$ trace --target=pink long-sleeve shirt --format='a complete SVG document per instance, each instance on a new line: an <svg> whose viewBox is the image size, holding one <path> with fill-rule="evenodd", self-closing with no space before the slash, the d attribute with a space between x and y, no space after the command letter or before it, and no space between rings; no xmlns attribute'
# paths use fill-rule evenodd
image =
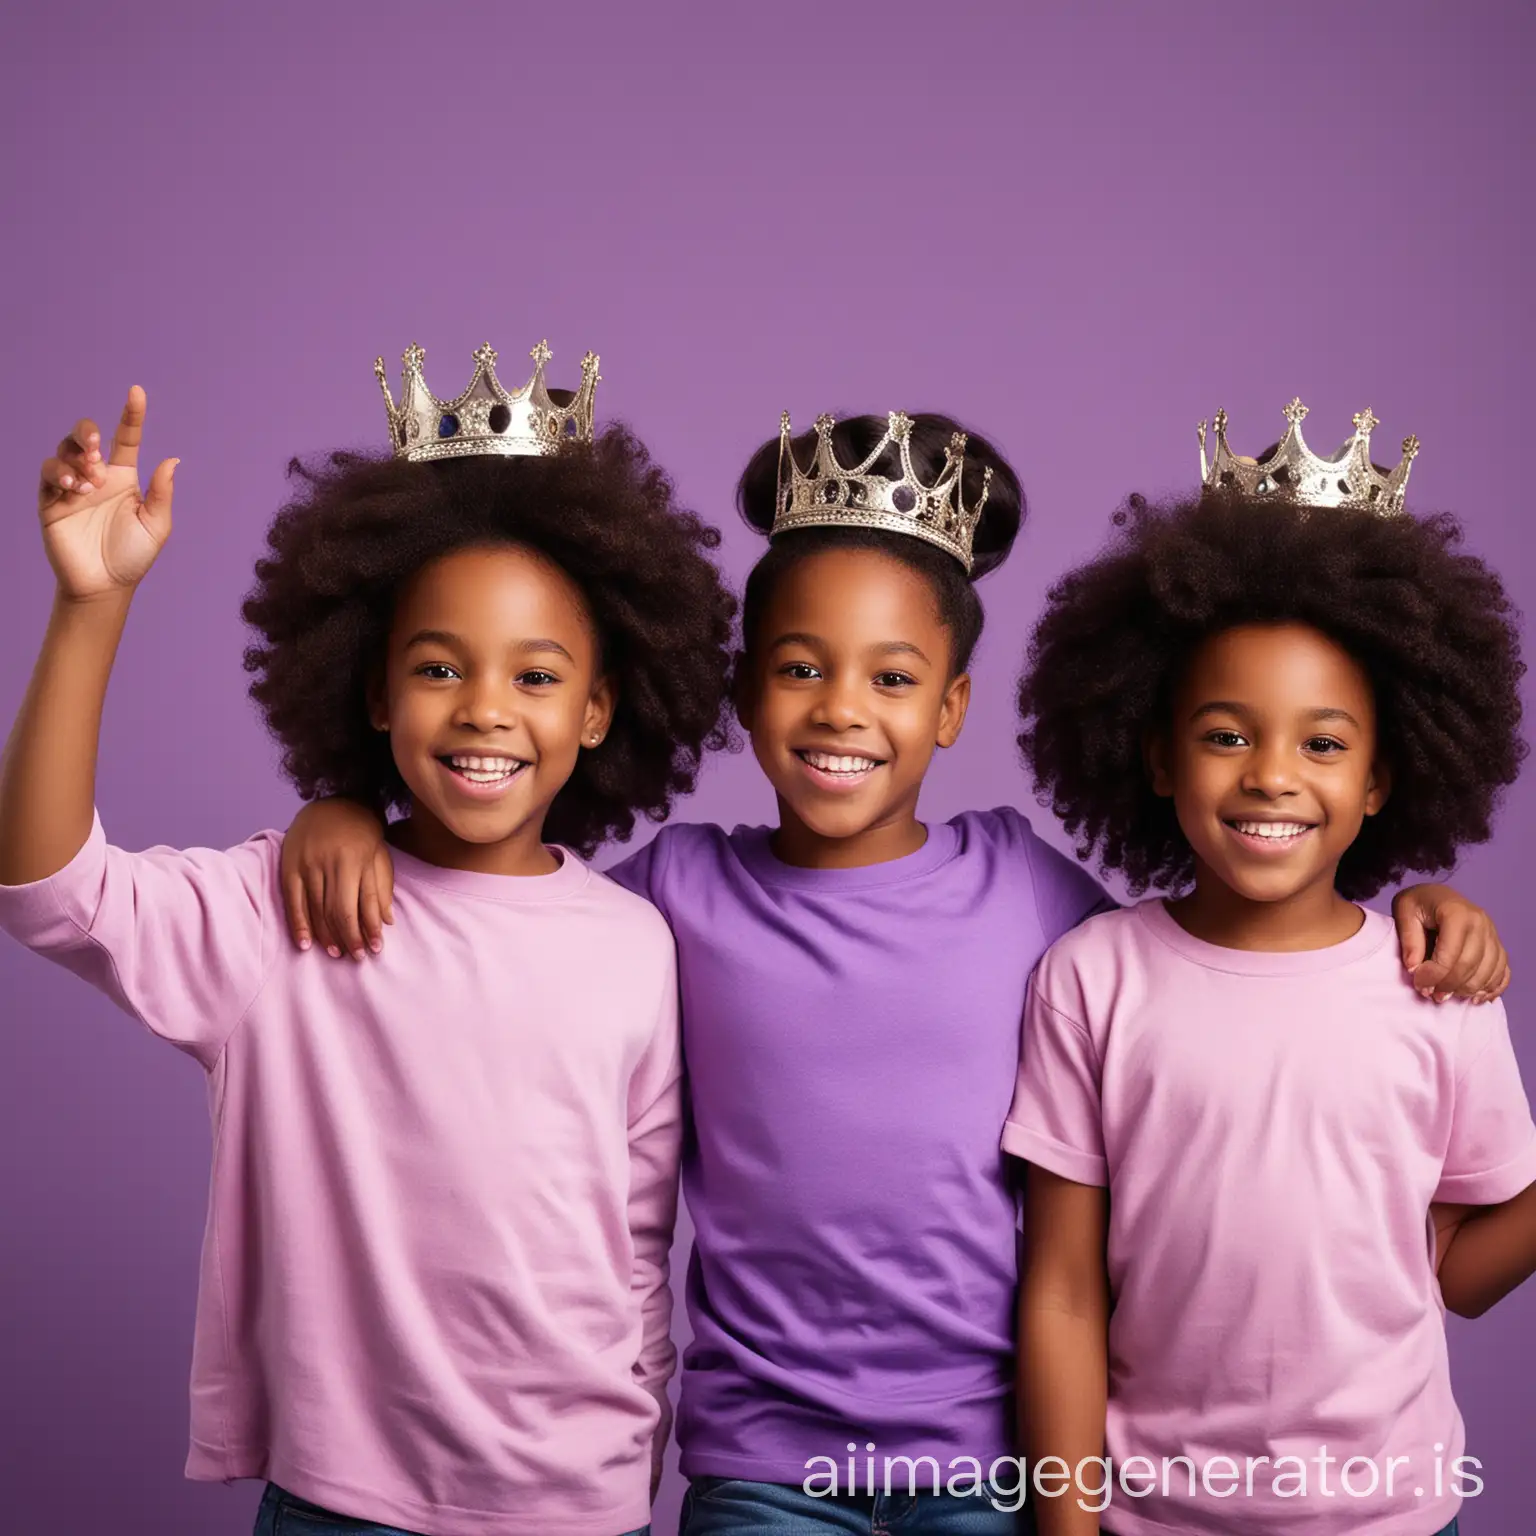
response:
<svg viewBox="0 0 1536 1536"><path fill-rule="evenodd" d="M673 1366L666 1262L675 1211L681 1120L674 942L657 910L564 851L559 871L522 879L441 869L396 852L395 927L383 953L358 966L295 950L286 939L278 879L281 836L266 832L231 850L125 852L107 845L98 820L76 858L47 881L0 889L0 927L106 992L154 1033L196 1058L208 1073L214 1154L192 1362L190 1478L264 1477L337 1512L442 1536L613 1536L647 1522L653 1447L665 1433L665 1385Z"/></svg>

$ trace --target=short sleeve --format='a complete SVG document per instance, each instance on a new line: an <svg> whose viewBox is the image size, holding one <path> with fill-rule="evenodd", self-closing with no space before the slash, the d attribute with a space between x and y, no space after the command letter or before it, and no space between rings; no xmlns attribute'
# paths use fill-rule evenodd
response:
<svg viewBox="0 0 1536 1536"><path fill-rule="evenodd" d="M1464 1005L1465 1018L1459 1074L1454 1095L1452 1127L1435 1199L1439 1201L1475 1205L1501 1204L1536 1182L1536 1131L1509 1032L1507 1017L1501 1001L1476 1007Z"/></svg>
<svg viewBox="0 0 1536 1536"><path fill-rule="evenodd" d="M1029 861L1037 908L1047 946L1053 943L1091 916L1116 909L1117 904L1083 866L1041 840L1025 823L1025 847Z"/></svg>
<svg viewBox="0 0 1536 1536"><path fill-rule="evenodd" d="M604 870L605 874L627 890L644 898L665 912L661 897L661 871L665 864L668 829L663 829L648 844Z"/></svg>
<svg viewBox="0 0 1536 1536"><path fill-rule="evenodd" d="M275 946L273 920L279 837L266 833L230 851L156 849L134 854L108 845L98 818L87 840L68 865L42 882L0 888L0 926L23 944L95 986L158 1035L212 1068L227 1038L256 997Z"/></svg>
<svg viewBox="0 0 1536 1536"><path fill-rule="evenodd" d="M1087 1030L1042 998L1037 979L1030 983L1025 1013L1019 1071L1013 1101L1002 1135L1003 1150L1075 1182L1103 1187L1109 1183L1102 1125L1100 1063Z"/></svg>

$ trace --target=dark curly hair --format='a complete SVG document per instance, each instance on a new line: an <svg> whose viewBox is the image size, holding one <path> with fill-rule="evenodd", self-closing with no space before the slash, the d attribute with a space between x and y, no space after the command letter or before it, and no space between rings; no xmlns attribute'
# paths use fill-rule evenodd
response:
<svg viewBox="0 0 1536 1536"><path fill-rule="evenodd" d="M969 577L954 556L916 536L852 527L810 527L782 533L749 573L744 593L742 626L745 651L752 652L760 619L780 579L805 558L831 548L875 549L897 559L925 578L934 592L940 619L952 637L951 673L967 670L984 624L984 611L971 583L1004 562L1026 516L1024 495L1016 472L985 438L968 433L961 495L968 507L980 496L986 469L993 470L988 496L973 542L973 570ZM765 441L749 461L737 486L737 506L745 521L758 532L768 533L775 517L780 438ZM945 415L926 413L913 416L909 444L914 471L930 484L942 473L951 436L964 428ZM832 432L833 445L840 463L861 464L886 434L890 423L884 416L865 415L839 420ZM811 464L817 440L814 430L792 440L792 450L802 467ZM893 478L902 472L896 450L889 450L870 468Z"/></svg>
<svg viewBox="0 0 1536 1536"><path fill-rule="evenodd" d="M1023 728L1017 739L1038 796L1078 839L1080 859L1099 853L1104 871L1121 871L1133 892L1184 887L1193 877L1193 855L1178 826L1172 801L1153 793L1142 756L1146 734L1167 718L1186 660L1207 637L1240 624L1298 622L1326 634L1362 665L1375 692L1380 750L1393 771L1393 792L1343 856L1336 887L1349 898L1368 897L1406 872L1445 869L1460 845L1485 841L1499 792L1516 778L1522 756L1518 618L1496 573L1461 548L1462 530L1449 514L1419 518L1343 509L1312 513L1287 498L1223 494L1156 505L1134 495L1114 518L1120 532L1103 554L1055 584L1034 634L1017 698Z"/></svg>
<svg viewBox="0 0 1536 1536"><path fill-rule="evenodd" d="M260 638L245 651L244 666L256 676L250 690L283 750L282 766L304 798L343 794L381 812L410 803L387 738L371 728L366 708L366 681L382 660L397 590L416 570L457 549L488 544L524 545L556 563L581 589L599 639L603 667L617 682L617 710L601 747L584 752L548 812L545 835L588 856L605 840L628 838L638 813L663 821L675 797L692 791L704 751L729 744L725 710L736 604L707 553L719 545L720 533L677 504L672 482L628 429L611 424L590 444L569 443L546 457L472 457L421 464L339 451L308 465L295 458L288 468L297 493L273 521L242 615Z"/></svg>

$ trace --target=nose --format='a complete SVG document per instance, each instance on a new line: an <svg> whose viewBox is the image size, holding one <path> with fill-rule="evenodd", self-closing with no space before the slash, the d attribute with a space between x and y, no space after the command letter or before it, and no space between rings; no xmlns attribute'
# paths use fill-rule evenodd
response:
<svg viewBox="0 0 1536 1536"><path fill-rule="evenodd" d="M826 678L818 691L811 716L811 723L838 732L862 728L865 722L858 680L852 672L845 671Z"/></svg>
<svg viewBox="0 0 1536 1536"><path fill-rule="evenodd" d="M517 722L515 691L495 677L482 673L471 678L460 694L453 721L454 725L485 733L513 728Z"/></svg>
<svg viewBox="0 0 1536 1536"><path fill-rule="evenodd" d="M1297 792L1297 766L1294 753L1281 741L1256 745L1248 756L1243 775L1243 787L1245 791L1268 798L1276 798Z"/></svg>

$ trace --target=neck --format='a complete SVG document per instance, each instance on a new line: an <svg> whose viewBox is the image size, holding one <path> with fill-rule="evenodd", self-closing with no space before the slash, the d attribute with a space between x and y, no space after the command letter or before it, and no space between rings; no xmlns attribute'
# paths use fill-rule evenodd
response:
<svg viewBox="0 0 1536 1536"><path fill-rule="evenodd" d="M1333 884L1334 872L1288 896L1270 902L1247 898L1224 883L1208 868L1197 860L1195 888L1188 894L1167 904L1170 914L1192 936L1225 948L1259 951L1302 951L1329 947L1345 941L1358 932L1362 921L1359 909L1338 893Z"/></svg>
<svg viewBox="0 0 1536 1536"><path fill-rule="evenodd" d="M484 844L461 839L428 814L419 811L389 827L389 840L408 854L439 867L467 872L526 877L550 874L560 868L560 860L542 842L543 818L520 827L506 839Z"/></svg>
<svg viewBox="0 0 1536 1536"><path fill-rule="evenodd" d="M806 825L781 798L779 802L780 823L771 840L772 851L784 864L811 869L849 869L879 864L908 856L923 847L927 839L927 827L917 819L915 803L854 834L841 837L824 836Z"/></svg>

